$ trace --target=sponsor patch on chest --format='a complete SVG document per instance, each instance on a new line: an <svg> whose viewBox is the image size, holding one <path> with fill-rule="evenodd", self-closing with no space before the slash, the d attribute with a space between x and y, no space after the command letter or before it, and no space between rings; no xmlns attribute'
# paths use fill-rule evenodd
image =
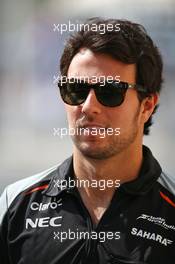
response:
<svg viewBox="0 0 175 264"><path fill-rule="evenodd" d="M152 233L145 230L139 229L134 227L133 229L132 227L131 234L138 237L142 237L142 238L155 241L165 246L167 246L173 243L173 241L160 235L161 234Z"/></svg>

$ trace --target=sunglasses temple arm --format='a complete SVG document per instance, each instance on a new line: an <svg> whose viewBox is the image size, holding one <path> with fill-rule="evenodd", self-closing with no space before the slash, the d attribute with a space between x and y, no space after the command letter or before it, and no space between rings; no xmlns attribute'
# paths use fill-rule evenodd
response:
<svg viewBox="0 0 175 264"><path fill-rule="evenodd" d="M128 88L131 89L136 89L138 91L143 92L147 92L144 88L143 86L135 84L128 84Z"/></svg>

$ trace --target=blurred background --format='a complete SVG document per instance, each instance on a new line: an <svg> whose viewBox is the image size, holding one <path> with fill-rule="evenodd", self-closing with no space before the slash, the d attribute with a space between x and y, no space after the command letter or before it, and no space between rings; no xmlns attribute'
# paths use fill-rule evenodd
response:
<svg viewBox="0 0 175 264"><path fill-rule="evenodd" d="M165 171L175 177L175 157L174 153L175 145L175 70L175 0L149 0L145 1L135 0L73 0L69 1L61 0L32 0L28 1L22 0L0 0L0 52L1 56L0 63L0 175L0 193L6 185L48 168L62 161L72 153L72 143L68 136L61 138L53 135L54 128L67 127L66 117L63 104L60 99L57 88L54 82L54 77L58 76L59 60L68 34L62 34L54 29L54 24L73 22L82 22L89 17L97 16L128 19L143 24L162 52L164 63L164 84L158 112L154 118L154 124L151 129L151 135L144 138L145 144L149 146Z"/></svg>

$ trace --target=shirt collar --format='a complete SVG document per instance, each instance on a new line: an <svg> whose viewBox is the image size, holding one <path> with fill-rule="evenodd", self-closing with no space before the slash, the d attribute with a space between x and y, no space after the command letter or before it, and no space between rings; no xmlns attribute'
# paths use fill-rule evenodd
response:
<svg viewBox="0 0 175 264"><path fill-rule="evenodd" d="M73 156L72 156L67 159L54 171L54 175L51 178L49 185L47 189L43 191L43 195L44 194L48 196L56 196L63 192L67 191L71 189L72 188L67 185L69 184L65 185L63 189L63 183L61 187L61 183L65 182L69 182L68 181L69 178L73 179L74 174L73 165Z"/></svg>
<svg viewBox="0 0 175 264"><path fill-rule="evenodd" d="M155 183L159 177L162 171L162 170L158 162L154 157L152 154L152 153L149 148L143 145L143 160L141 168L138 176L135 180L122 184L122 189L131 194L136 194L143 195L149 191Z"/></svg>
<svg viewBox="0 0 175 264"><path fill-rule="evenodd" d="M162 170L158 162L154 157L148 147L147 147L143 145L143 160L141 168L138 176L135 180L122 184L120 188L126 192L132 195L143 195L149 191L157 180L160 175L162 171ZM56 196L63 192L70 192L73 187L69 187L66 183L64 188L60 186L59 187L59 182L63 181L68 182L69 177L71 179L75 178L74 177L73 162L73 156L72 156L67 159L53 172L49 185L47 189L43 191L43 195L44 194L48 196Z"/></svg>

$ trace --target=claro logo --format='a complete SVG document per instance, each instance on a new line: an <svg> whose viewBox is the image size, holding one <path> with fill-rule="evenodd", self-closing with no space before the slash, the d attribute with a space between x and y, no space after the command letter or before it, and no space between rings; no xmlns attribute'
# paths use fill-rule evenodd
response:
<svg viewBox="0 0 175 264"><path fill-rule="evenodd" d="M32 218L27 218L26 221L26 229L33 228L38 228L36 227L42 228L49 227L49 226L53 227L57 227L61 226L61 224L62 216L56 216L58 217L54 217L50 218L52 217L37 218L34 220L30 219Z"/></svg>
<svg viewBox="0 0 175 264"><path fill-rule="evenodd" d="M63 205L62 204L62 199L59 200L55 202L43 203L32 202L32 204L31 202L30 209L33 211L44 211L49 209L49 208L54 210L55 209L59 206Z"/></svg>

